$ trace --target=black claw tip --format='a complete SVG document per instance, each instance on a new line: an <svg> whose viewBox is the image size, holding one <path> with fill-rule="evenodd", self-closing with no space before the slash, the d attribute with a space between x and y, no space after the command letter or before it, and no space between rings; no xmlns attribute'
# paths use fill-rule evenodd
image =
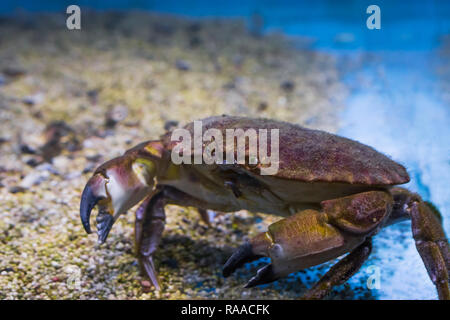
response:
<svg viewBox="0 0 450 320"><path fill-rule="evenodd" d="M258 259L260 256L254 254L250 243L246 241L246 243L240 246L232 255L225 264L223 268L223 277L227 277L233 273L236 269L248 262Z"/></svg>
<svg viewBox="0 0 450 320"><path fill-rule="evenodd" d="M243 287L248 288L250 288L255 286L272 282L276 280L276 279L275 275L273 271L272 264L269 264L258 270L256 275L248 281L248 283Z"/></svg>
<svg viewBox="0 0 450 320"><path fill-rule="evenodd" d="M88 234L92 232L90 226L90 221L89 221L91 213L92 210L100 199L100 198L94 195L92 188L88 185L86 185L84 189L81 197L80 208L80 216L83 226L85 230Z"/></svg>

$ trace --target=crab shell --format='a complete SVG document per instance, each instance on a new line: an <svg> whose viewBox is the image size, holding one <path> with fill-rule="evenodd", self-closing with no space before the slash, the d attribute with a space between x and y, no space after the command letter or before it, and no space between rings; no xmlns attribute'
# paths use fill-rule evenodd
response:
<svg viewBox="0 0 450 320"><path fill-rule="evenodd" d="M309 129L290 123L266 119L258 119L225 115L206 118L201 120L203 133L209 129L219 129L225 138L227 129L256 129L279 130L279 168L277 173L272 176L275 177L306 182L331 182L355 184L359 185L384 186L401 184L409 182L410 178L404 167L376 150L359 142L322 131ZM162 141L167 151L171 151L178 141L171 141L171 131L162 137ZM244 169L256 174L260 173L261 163L251 167L248 163L241 165ZM185 127L194 137L194 123L189 123ZM271 151L271 140L267 139L267 148ZM246 152L248 156L248 143L245 143ZM224 152L227 153L227 146L224 142ZM190 154L195 155L195 151L193 147ZM206 143L203 143L203 153Z"/></svg>
<svg viewBox="0 0 450 320"><path fill-rule="evenodd" d="M259 162L255 165L248 164L249 144L245 143L247 161L243 164L227 164L199 165L182 164L171 178L160 177L159 184L170 185L193 196L208 200L214 208L229 211L244 209L252 211L276 214L284 216L289 215L289 211L314 207L322 201L370 190L387 189L394 185L407 183L410 179L405 168L374 149L358 142L321 131L308 129L289 123L266 119L257 119L233 116L215 116L201 120L202 132L211 129L218 129L224 137L224 155L228 150L225 141L226 129L253 129L257 132L261 129L279 129L279 154L278 171L273 175L261 175L261 166L266 165ZM162 136L166 163L170 162L170 153L180 141L172 139L172 131ZM189 123L184 127L194 138L194 123ZM193 158L199 152L191 144L191 154ZM219 185L230 185L230 180L232 187L226 194L226 188ZM271 150L271 140L267 138L267 150ZM206 179L215 185L207 188ZM202 153L209 141L203 143ZM237 150L233 147L234 154L236 160Z"/></svg>

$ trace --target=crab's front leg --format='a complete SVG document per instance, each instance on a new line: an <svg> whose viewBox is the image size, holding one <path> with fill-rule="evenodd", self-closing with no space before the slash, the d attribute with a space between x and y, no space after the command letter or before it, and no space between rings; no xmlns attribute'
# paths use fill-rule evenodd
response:
<svg viewBox="0 0 450 320"><path fill-rule="evenodd" d="M160 243L165 225L165 205L170 204L178 204L196 206L202 206L206 204L174 188L165 186L156 188L141 204L136 211L135 232L135 236L136 250L142 273L149 278L150 282L154 286L156 290L160 290L160 286L157 273L153 260L153 255ZM198 209L201 216L205 209Z"/></svg>
<svg viewBox="0 0 450 320"><path fill-rule="evenodd" d="M100 166L94 173L87 183L82 194L80 206L80 217L86 232L91 234L90 217L93 209L96 205L99 210L97 218L97 230L99 243L104 243L113 225L120 215L124 213L145 198L136 213L135 235L138 258L142 269L156 289L160 288L153 261L153 255L159 244L164 229L165 219L164 208L166 204L178 204L186 206L193 206L199 208L208 208L207 204L171 187L157 185L156 180L160 168L165 168L161 156L162 144L157 141L150 141L137 146L128 151L124 155L109 161Z"/></svg>
<svg viewBox="0 0 450 320"><path fill-rule="evenodd" d="M152 255L159 243L164 227L165 216L164 211L164 206L167 201L164 191L155 185L158 169L161 164L162 144L158 141L151 141L140 144L123 155L107 162L100 166L86 184L82 194L80 206L80 217L86 232L91 234L90 218L93 207L98 206L97 227L98 239L99 243L104 243L113 225L119 216L147 197L136 213L136 241L141 264L155 287L159 288L157 277L153 263Z"/></svg>

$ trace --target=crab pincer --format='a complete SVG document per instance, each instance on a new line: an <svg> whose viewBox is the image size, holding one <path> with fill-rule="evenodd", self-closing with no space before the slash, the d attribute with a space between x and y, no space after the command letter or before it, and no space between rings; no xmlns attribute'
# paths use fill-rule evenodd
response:
<svg viewBox="0 0 450 320"><path fill-rule="evenodd" d="M300 212L290 217L281 220L269 226L268 231L261 233L238 248L225 264L223 271L224 276L228 276L237 268L248 262L263 256L271 258L271 263L259 269L257 273L244 287L250 287L271 282L294 272L328 260L333 255L356 245L362 241L357 238L351 236L347 238L329 222L326 215L319 211L309 209Z"/></svg>

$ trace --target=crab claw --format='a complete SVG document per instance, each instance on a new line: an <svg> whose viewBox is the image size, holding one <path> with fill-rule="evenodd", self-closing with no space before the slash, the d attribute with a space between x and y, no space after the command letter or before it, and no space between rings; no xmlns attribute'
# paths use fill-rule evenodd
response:
<svg viewBox="0 0 450 320"><path fill-rule="evenodd" d="M268 232L264 232L251 239L239 247L228 260L225 264L223 270L223 274L226 278L233 273L238 268L249 262L256 260L264 256L268 256L267 249L271 246L272 242ZM273 271L272 264L268 264L258 270L257 275L250 279L248 283L243 287L248 288L258 285L275 281L277 278Z"/></svg>
<svg viewBox="0 0 450 320"><path fill-rule="evenodd" d="M253 261L263 257L263 254L258 254L254 251L256 246L258 251L258 246L265 245L261 241L265 234L260 234L259 238L257 237L242 245L237 249L224 265L223 272L224 277L228 277L230 275L238 268L245 264L245 263ZM250 279L244 287L249 288L262 284L269 283L276 280L277 278L273 270L272 264L268 264L258 270L256 275Z"/></svg>
<svg viewBox="0 0 450 320"><path fill-rule="evenodd" d="M250 279L244 287L246 288L250 288L259 285L269 283L276 280L277 278L275 274L273 269L272 264L268 264L258 270L256 275Z"/></svg>
<svg viewBox="0 0 450 320"><path fill-rule="evenodd" d="M244 286L247 288L274 281L296 271L328 261L332 257L336 257L347 252L355 247L361 242L359 237L353 236L345 239L340 231L329 223L327 216L321 212L309 209L300 212L277 222L269 226L268 231L259 234L237 249L225 264L223 271L223 276L228 276L236 269L245 263L256 259L261 256L269 257L271 262L258 270L257 274Z"/></svg>
<svg viewBox="0 0 450 320"><path fill-rule="evenodd" d="M228 277L238 268L244 265L245 263L253 261L261 257L261 256L257 255L253 252L253 248L251 242L246 242L237 249L235 251L231 257L227 260L223 268L222 272L224 277Z"/></svg>
<svg viewBox="0 0 450 320"><path fill-rule="evenodd" d="M106 191L106 180L101 174L97 174L90 178L82 193L80 205L80 216L83 226L85 230L88 234L92 233L90 225L90 218L92 210L98 203L101 199L106 199L107 196Z"/></svg>
<svg viewBox="0 0 450 320"><path fill-rule="evenodd" d="M109 161L99 167L87 183L81 196L80 211L80 217L83 225L87 233L91 233L90 223L89 221L93 207L98 206L99 212L96 220L97 224L98 242L104 243L114 223L118 218L122 214L142 200L151 190L153 184L154 164L149 160L137 157L132 154L125 154L125 155Z"/></svg>
<svg viewBox="0 0 450 320"><path fill-rule="evenodd" d="M238 268L244 265L245 263L253 261L267 255L267 249L273 244L268 233L264 232L253 238L236 249L233 254L224 265L223 272L224 277L228 277L230 275ZM267 283L274 281L278 278L274 272L272 264L268 264L258 270L256 275L248 281L244 288L248 288Z"/></svg>

